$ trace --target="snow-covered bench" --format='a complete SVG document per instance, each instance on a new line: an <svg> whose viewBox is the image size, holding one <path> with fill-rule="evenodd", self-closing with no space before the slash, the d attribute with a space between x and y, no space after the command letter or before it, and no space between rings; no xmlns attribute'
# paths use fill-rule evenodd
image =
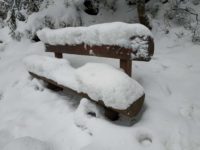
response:
<svg viewBox="0 0 200 150"><path fill-rule="evenodd" d="M115 68L109 65L98 63L88 63L81 67L76 69L71 66L69 62L65 59L60 59L46 56L42 56L32 55L34 56L29 56L24 59L25 64L28 70L32 76L45 81L57 87L68 90L77 93L83 97L87 98L107 108L106 112L109 117L113 119L117 117L118 114L114 113L113 110L126 116L131 117L135 116L140 110L144 101L144 91L142 86L122 71Z"/></svg>
<svg viewBox="0 0 200 150"><path fill-rule="evenodd" d="M131 24L119 22L114 22L112 23L107 23L94 25L87 27L71 27L60 29L52 30L47 28L37 32L39 39L46 44L46 52L54 52L56 58L62 58L63 53L94 56L102 57L115 58L120 60L120 66L130 77L132 72L132 60L141 61L149 61L154 52L154 44L153 40L152 35L149 29L144 26L140 24Z"/></svg>
<svg viewBox="0 0 200 150"><path fill-rule="evenodd" d="M39 39L46 44L46 52L54 52L57 58L41 57L30 57L25 61L31 75L47 82L52 86L50 87L70 90L99 104L106 107L106 115L112 119L116 119L119 113L129 117L135 117L140 111L143 104L145 95L143 89L140 84L135 81L134 79L130 78L132 70L132 60L149 61L154 51L154 43L150 30L144 26L139 24L130 24L118 22L113 23L107 23L85 27L70 27L56 30L44 29L37 32ZM89 63L77 69L72 68L67 61L61 58L63 53L97 56L120 59L120 68L124 69L125 73L105 64Z"/></svg>

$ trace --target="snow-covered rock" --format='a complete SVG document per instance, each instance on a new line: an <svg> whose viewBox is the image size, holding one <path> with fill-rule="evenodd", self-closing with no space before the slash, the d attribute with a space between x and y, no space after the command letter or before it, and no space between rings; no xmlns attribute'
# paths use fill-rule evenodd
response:
<svg viewBox="0 0 200 150"><path fill-rule="evenodd" d="M64 59L60 59L44 56L40 56L34 55L36 56L31 56L27 57L24 61L29 71L41 76L51 79L55 81L59 84L63 85L72 89L79 92L87 93L92 99L96 101L103 100L105 105L113 108L123 110L127 108L134 102L140 98L144 93L142 86L123 72L118 70L111 66L105 64L95 63L88 63L79 68L76 69L71 66L68 61Z"/></svg>

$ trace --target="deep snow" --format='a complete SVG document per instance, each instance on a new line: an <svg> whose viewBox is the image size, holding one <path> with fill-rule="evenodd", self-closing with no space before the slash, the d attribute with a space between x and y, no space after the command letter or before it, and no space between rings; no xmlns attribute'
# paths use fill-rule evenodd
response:
<svg viewBox="0 0 200 150"><path fill-rule="evenodd" d="M155 32L156 52L152 61L148 62L134 62L133 73L133 77L144 87L146 95L145 104L141 119L133 125L128 127L122 125L124 121L112 122L106 120L98 107L91 107L92 111L96 112L97 118L87 115L88 105L93 105L88 102L79 105L76 97L61 93L55 93L45 88L43 83L30 77L21 60L26 56L34 54L48 55L43 52L44 47L42 43L32 43L28 41L16 42L11 41L6 45L5 49L0 52L0 71L1 73L0 86L0 149L3 149L7 144L13 143L16 138L28 136L44 142L53 149L59 150L74 149L125 149L147 149L160 150L164 149L169 150L196 150L200 149L200 129L200 118L199 89L200 81L199 77L200 69L199 59L200 53L198 45L194 45L188 41L187 35L184 39L176 39L176 34L170 34L160 39L162 32ZM78 67L87 62L102 62L117 66L118 64L115 60L109 59L90 57L84 57L72 55L66 55L74 67Z"/></svg>
<svg viewBox="0 0 200 150"><path fill-rule="evenodd" d="M7 29L0 30L0 39L6 43L0 44L0 150L11 150L15 149L26 150L30 145L38 145L38 150L80 150L123 150L121 149L131 150L200 150L200 100L199 90L200 80L199 76L200 72L200 65L199 61L200 55L200 46L190 42L190 33L182 28L171 28L170 34L163 34L163 22L155 21L153 33L155 38L156 47L153 59L149 62L133 62L133 78L137 81L144 87L146 95L144 108L141 116L132 126L126 126L124 121L111 122L104 118L101 108L84 99L79 103L79 97L76 97L69 93L56 93L46 89L43 82L31 78L22 62L23 58L32 54L51 55L43 52L44 46L41 42L37 43L33 43L27 40L23 40L20 42L10 41L7 35ZM89 17L82 21L88 24L100 22L124 20L129 22L133 12L128 9L124 9L125 4L120 4L118 0L119 11L114 14L103 9L97 17ZM97 62L106 63L118 67L117 60L83 56L64 55L71 63L73 67L79 67L88 62ZM96 118L86 114L91 111L96 112ZM181 39L176 37L178 33L184 33ZM106 18L102 17L103 14Z"/></svg>

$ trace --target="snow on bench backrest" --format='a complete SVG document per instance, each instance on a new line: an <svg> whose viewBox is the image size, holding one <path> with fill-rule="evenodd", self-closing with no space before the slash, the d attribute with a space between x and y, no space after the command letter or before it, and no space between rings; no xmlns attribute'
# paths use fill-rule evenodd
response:
<svg viewBox="0 0 200 150"><path fill-rule="evenodd" d="M143 58L140 60L150 60L150 58L153 54L154 47L153 42L153 40L151 32L148 28L140 24L131 24L119 22L114 22L112 23L107 23L92 25L88 27L70 27L59 29L54 29L54 30L46 28L41 30L37 32L37 34L40 40L47 44L54 45L78 45L83 44L93 46L93 45L104 46L102 45L118 46L131 49L132 50L131 59L136 60L138 59L136 58Z"/></svg>

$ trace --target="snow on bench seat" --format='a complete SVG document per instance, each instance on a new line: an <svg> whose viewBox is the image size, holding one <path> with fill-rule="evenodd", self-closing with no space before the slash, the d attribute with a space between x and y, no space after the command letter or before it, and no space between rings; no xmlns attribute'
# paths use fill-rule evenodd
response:
<svg viewBox="0 0 200 150"><path fill-rule="evenodd" d="M144 91L141 85L127 75L123 72L114 68L114 67L105 64L95 63L88 63L81 67L76 69L72 67L66 59L60 59L44 56L39 56L35 55L33 56L29 56L26 58L24 60L26 66L29 71L40 76L53 80L59 84L81 93L86 93L92 99L98 102L100 100L104 101L105 106L120 110L124 110L126 109L137 100L144 95Z"/></svg>
<svg viewBox="0 0 200 150"><path fill-rule="evenodd" d="M131 24L120 22L113 22L111 23L107 23L92 25L88 27L69 27L60 29L56 29L52 30L47 28L41 30L37 32L37 34L40 40L46 44L53 45L78 45L83 44L92 46L95 45L100 46L107 45L114 46L118 46L132 49L132 59L142 58L141 57L149 59L153 52L150 52L151 50L149 42L153 39L152 36L151 31L146 27L140 24Z"/></svg>

